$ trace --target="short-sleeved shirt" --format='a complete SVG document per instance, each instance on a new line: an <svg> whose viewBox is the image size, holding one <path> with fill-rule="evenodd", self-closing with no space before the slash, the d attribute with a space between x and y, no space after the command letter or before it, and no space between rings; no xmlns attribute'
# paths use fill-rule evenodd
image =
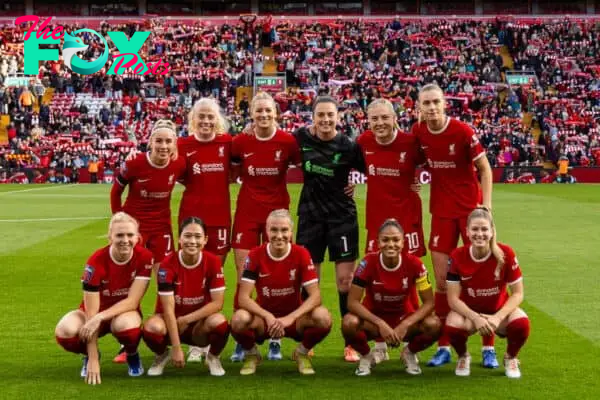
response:
<svg viewBox="0 0 600 400"><path fill-rule="evenodd" d="M178 139L178 149L179 155L187 159L187 170L184 181L185 187L180 206L180 215L184 213L185 217L194 216L200 217L207 226L223 226L227 227L231 225L231 209L229 185L232 137L228 134L216 135L212 141L206 142L199 141L194 135Z"/></svg>
<svg viewBox="0 0 600 400"><path fill-rule="evenodd" d="M414 210L414 195L410 187L414 182L416 166L424 162L421 155L415 135L398 132L391 143L384 145L378 143L372 131L367 131L358 137L357 142L361 148L365 159L367 179L366 226L369 231L378 230L382 223L389 218L394 218L400 221L407 221L406 213ZM420 219L414 223L421 223Z"/></svg>
<svg viewBox="0 0 600 400"><path fill-rule="evenodd" d="M127 161L116 180L116 184L123 186L130 185L127 197L122 210L137 219L140 225L140 232L162 232L171 227L170 199L175 183L184 175L186 168L186 162L183 157L179 157L175 160L171 160L168 164L163 167L155 165L149 160L149 153L137 155L134 159ZM121 210L112 210L116 212Z"/></svg>
<svg viewBox="0 0 600 400"><path fill-rule="evenodd" d="M250 221L264 223L269 213L276 209L289 209L290 198L287 189L287 172L289 165L299 164L300 158L298 147L292 135L280 130L276 131L270 138L261 139L254 135L240 134L233 139L232 146L232 161L241 165L241 175L242 183L237 202L237 212L241 212Z"/></svg>
<svg viewBox="0 0 600 400"><path fill-rule="evenodd" d="M245 262L242 280L256 284L257 304L277 317L283 317L297 309L302 303L301 288L318 282L317 274L309 253L303 246L291 244L287 253L280 258L273 257L268 248L270 244L266 243L251 250Z"/></svg>
<svg viewBox="0 0 600 400"><path fill-rule="evenodd" d="M155 313L163 313L160 296L174 295L175 301L175 316L181 316L186 315L203 307L211 301L211 293L225 291L225 281L221 261L217 256L205 251L201 253L199 259L195 265L189 266L185 265L182 258L182 250L167 256L160 264L157 275L159 299L157 298Z"/></svg>
<svg viewBox="0 0 600 400"><path fill-rule="evenodd" d="M152 269L154 262L152 253L148 250L140 245L135 245L132 256L129 260L122 263L117 262L110 254L110 246L99 249L90 256L86 263L81 279L83 286L83 290L89 292L98 292L100 296L100 311L110 308L113 305L127 297L132 284L135 279L150 280ZM84 303L82 302L79 308L84 309Z"/></svg>
<svg viewBox="0 0 600 400"><path fill-rule="evenodd" d="M432 133L425 122L413 125L412 131L415 135L425 155L431 176L430 214L438 217L455 219L467 216L481 201L481 191L475 169L474 162L485 155L485 151L471 127L464 123L455 119L448 118L448 123L440 133Z"/></svg>
<svg viewBox="0 0 600 400"><path fill-rule="evenodd" d="M419 258L409 254L402 254L397 266L391 269L385 266L382 260L381 252L367 254L359 264L354 275L353 284L365 288L365 296L363 300L363 305L374 314L380 316L401 316L414 311L414 307L411 302L411 295L415 287L421 291L431 288L426 268Z"/></svg>
<svg viewBox="0 0 600 400"><path fill-rule="evenodd" d="M506 245L499 243L498 245L504 253L504 263L500 273L496 277L497 260L491 252L484 259L475 260L471 252L471 246L463 246L454 250L450 255L447 278L448 284L460 283L461 287L460 297L470 309L476 312L492 314L498 311L506 302L508 298L507 285L512 285L522 280L522 273L517 259L513 249Z"/></svg>
<svg viewBox="0 0 600 400"><path fill-rule="evenodd" d="M302 155L302 165L304 181L298 207L298 215L312 220L324 221L322 220L335 221L346 220L350 217L356 217L356 206L353 198L345 194L344 190L348 183L349 173L353 168L364 173L364 159L359 145L343 134L337 134L331 141L322 141L317 136L313 136L306 128L300 128L294 134Z"/></svg>

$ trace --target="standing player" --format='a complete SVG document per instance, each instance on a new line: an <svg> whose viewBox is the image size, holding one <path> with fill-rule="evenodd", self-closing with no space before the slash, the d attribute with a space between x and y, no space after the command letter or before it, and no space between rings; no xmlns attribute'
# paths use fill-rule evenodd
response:
<svg viewBox="0 0 600 400"><path fill-rule="evenodd" d="M125 163L124 167L114 181L110 194L111 208L113 214L119 211L125 211L139 222L142 239L142 244L152 252L157 263L173 250L173 239L171 223L170 200L172 191L176 182L185 172L186 164L184 159L178 156L176 126L171 120L158 120L154 125L148 143L149 149L148 153L141 153ZM125 362L124 347L120 351L113 361L119 363ZM122 195L129 184L129 189L125 203L122 205Z"/></svg>
<svg viewBox="0 0 600 400"><path fill-rule="evenodd" d="M238 281L241 277L245 260L250 250L261 243L267 240L265 222L270 212L277 209L288 209L290 201L286 178L289 165L298 165L300 161L298 146L292 136L277 128L275 102L269 94L261 92L254 97L251 104L251 115L254 121L254 134L242 134L235 137L232 144L232 161L240 164L242 184L238 196L232 237ZM268 359L281 359L280 344L274 341L270 346ZM232 361L241 361L244 356L240 346L236 346L236 350L232 357Z"/></svg>
<svg viewBox="0 0 600 400"><path fill-rule="evenodd" d="M138 224L132 217L122 212L117 212L111 219L108 232L109 245L93 253L86 263L82 277L83 291L83 300L78 309L67 313L59 322L55 330L56 341L66 350L78 354L85 354L80 376L89 384L101 384L99 354L97 340L110 332L124 347L130 376L141 376L144 370L137 349L141 336L141 325L140 302L148 286L153 266L153 257L151 252L137 244L139 239Z"/></svg>
<svg viewBox="0 0 600 400"><path fill-rule="evenodd" d="M422 224L422 208L420 195L412 190L417 165L422 163L419 146L414 135L400 131L392 103L385 99L376 99L366 108L370 130L365 132L358 137L357 142L361 147L365 161L367 177L366 222L367 232L366 253L377 251L378 231L384 221L390 217L399 220L405 234L405 240L403 251L422 258L426 253ZM376 340L374 355L376 362L388 359L386 341ZM418 308L418 295L416 290L411 294L414 308Z"/></svg>
<svg viewBox="0 0 600 400"><path fill-rule="evenodd" d="M492 194L492 172L483 148L473 130L466 124L447 116L445 112L446 104L442 90L435 84L424 85L419 94L419 121L412 129L426 157L431 176L430 210L432 219L429 246L436 280L435 306L437 315L444 322L449 310L446 293L446 276L449 254L457 246L460 235L465 245L469 243L466 233L466 221L469 213L481 203L491 210ZM438 343L438 350L427 366L439 366L449 362L451 358L448 337L443 334ZM482 352L483 366L489 368L497 368L498 364L493 346L493 336L488 336L484 338L484 346ZM476 171L481 175L481 189L478 181Z"/></svg>
<svg viewBox="0 0 600 400"><path fill-rule="evenodd" d="M179 240L180 250L167 256L161 263L157 274L158 286L158 297L155 312L144 324L143 333L144 340L150 349L156 354L154 362L148 371L148 376L162 376L165 367L171 358L176 367L184 367L184 355L181 348L181 342L197 346L211 346L206 356L206 363L212 376L221 376L225 374L218 356L225 347L229 333L229 326L227 320L220 312L223 307L225 284L222 266L219 258L203 249L208 239L203 221L195 216L181 221ZM168 347L169 342L172 348L170 353Z"/></svg>
<svg viewBox="0 0 600 400"><path fill-rule="evenodd" d="M227 123L221 112L218 102L211 98L202 98L195 103L188 116L190 136L178 140L178 152L181 157L185 157L188 165L184 182L185 188L180 204L178 220L180 227L183 220L193 216L201 218L206 223L206 233L208 240L205 249L210 252L219 256L223 266L230 248L231 228L231 207L229 186L231 153L231 137L227 132ZM203 356L207 355L208 349L190 346L188 353L188 362L201 362Z"/></svg>
<svg viewBox="0 0 600 400"><path fill-rule="evenodd" d="M438 338L441 327L439 319L432 313L434 309L434 300L433 293L426 269L420 259L410 254L402 253L405 236L402 226L395 219L388 219L381 226L378 233L378 252L369 253L361 262L355 274L348 301L349 312L343 319L343 333L345 338L362 356L355 373L359 376L370 375L371 367L375 362L375 356L369 347L368 340L380 337L393 346L398 346L404 341L408 342L401 355L408 373L414 375L422 374L416 353L428 348ZM415 311L411 303L412 292L416 287L424 303Z"/></svg>
<svg viewBox="0 0 600 400"><path fill-rule="evenodd" d="M268 238L268 242L252 250L246 260L238 295L239 308L232 318L232 334L246 351L246 360L240 372L243 375L254 374L261 357L255 343L261 343L267 338L277 338L288 337L300 342L295 351L295 357L300 374L315 374L308 354L310 350L327 336L331 328L331 315L322 305L317 275L308 251L300 246L292 244L293 224L289 211L282 209L271 212L266 222ZM252 292L256 287L257 299L252 299ZM302 301L302 289L309 295Z"/></svg>
<svg viewBox="0 0 600 400"><path fill-rule="evenodd" d="M468 216L467 231L471 244L455 249L450 256L447 278L448 286L448 299L451 310L447 318L446 327L451 342L459 357L455 371L458 376L470 376L470 363L471 359L466 346L468 336L476 332L484 336L497 334L507 338L508 344L504 359L505 375L510 378L520 378L521 374L517 355L529 336L530 322L526 314L519 306L523 299L524 293L521 270L514 252L509 246L497 243L495 226L490 212L484 208L478 208ZM507 285L510 289L510 296L507 291Z"/></svg>
<svg viewBox="0 0 600 400"><path fill-rule="evenodd" d="M313 106L314 134L309 128L300 128L294 134L301 149L304 182L298 207L299 223L297 237L298 244L305 246L310 253L320 276L320 267L324 259L325 250L329 249L329 260L335 262L337 287L339 296L339 305L342 318L347 312L347 300L358 252L358 226L356 206L353 198L345 193L350 169L356 169L364 173L364 161L360 147L346 136L339 133L336 128L338 121L338 104L331 96L321 96L316 99ZM344 356L347 361L356 362L360 358L350 346L346 346Z"/></svg>
<svg viewBox="0 0 600 400"><path fill-rule="evenodd" d="M187 171L184 182L185 190L181 200L178 219L180 227L182 221L192 216L196 216L202 219L206 224L208 241L205 249L211 253L219 255L223 265L230 247L231 210L229 186L231 149L231 137L227 132L227 124L216 101L211 98L202 98L195 103L189 114L189 128L190 136L178 139L178 153L187 160Z"/></svg>
<svg viewBox="0 0 600 400"><path fill-rule="evenodd" d="M149 151L138 155L127 163L115 180L111 192L111 208L113 213L124 211L132 216L139 222L143 245L154 253L155 261L159 262L173 250L173 239L171 223L170 201L172 191L177 180L185 173L186 165L184 158L178 156L176 143L177 137L175 124L168 120L158 120L154 125L149 140ZM121 199L122 193L129 184L129 189L126 201L122 204Z"/></svg>

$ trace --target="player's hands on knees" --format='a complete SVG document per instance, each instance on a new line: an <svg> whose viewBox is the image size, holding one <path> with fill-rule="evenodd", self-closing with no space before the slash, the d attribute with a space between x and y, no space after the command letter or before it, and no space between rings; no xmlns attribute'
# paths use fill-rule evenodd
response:
<svg viewBox="0 0 600 400"><path fill-rule="evenodd" d="M279 338L284 335L283 334L284 327L280 320L276 318L271 314L269 314L265 320L265 321L267 325L267 332L271 338Z"/></svg>
<svg viewBox="0 0 600 400"><path fill-rule="evenodd" d="M492 328L494 332L496 331L501 322L500 318L498 316L494 315L488 315L482 314L482 316L486 319L488 323Z"/></svg>
<svg viewBox="0 0 600 400"><path fill-rule="evenodd" d="M495 331L489 323L488 320L481 315L480 315L474 320L476 321L473 321L478 332L483 336L487 336L493 333Z"/></svg>
<svg viewBox="0 0 600 400"><path fill-rule="evenodd" d="M349 197L353 198L354 196L355 189L356 185L351 183L347 183L349 184L344 188L344 193Z"/></svg>
<svg viewBox="0 0 600 400"><path fill-rule="evenodd" d="M281 323L284 329L290 326L294 323L295 323L295 319L294 318L289 316L284 316L286 317L279 318L279 320Z"/></svg>
<svg viewBox="0 0 600 400"><path fill-rule="evenodd" d="M405 321L402 321L394 330L396 333L400 342L406 336L410 327Z"/></svg>
<svg viewBox="0 0 600 400"><path fill-rule="evenodd" d="M85 380L87 384L94 385L101 383L100 370L100 366L98 358L94 359L88 357L87 366L87 374Z"/></svg>
<svg viewBox="0 0 600 400"><path fill-rule="evenodd" d="M100 326L102 320L101 315L97 314L89 319L80 330L79 334L80 338L84 341L89 341Z"/></svg>
<svg viewBox="0 0 600 400"><path fill-rule="evenodd" d="M377 325L378 327L380 336L385 340L387 344L394 347L399 345L400 341L396 332L384 321L379 321Z"/></svg>
<svg viewBox="0 0 600 400"><path fill-rule="evenodd" d="M177 368L183 368L185 365L185 358L181 345L176 345L178 346L172 346L171 355L172 364Z"/></svg>

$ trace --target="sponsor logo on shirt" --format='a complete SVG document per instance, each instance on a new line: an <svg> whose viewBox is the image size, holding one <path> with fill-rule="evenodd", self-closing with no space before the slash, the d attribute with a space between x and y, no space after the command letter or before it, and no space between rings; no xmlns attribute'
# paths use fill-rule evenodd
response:
<svg viewBox="0 0 600 400"><path fill-rule="evenodd" d="M155 198L160 199L169 197L170 193L171 192L148 192L147 190L143 189L141 190L140 191L140 196L144 198Z"/></svg>
<svg viewBox="0 0 600 400"><path fill-rule="evenodd" d="M268 287L263 287L262 289L262 293L263 297L270 297L270 291Z"/></svg>
<svg viewBox="0 0 600 400"><path fill-rule="evenodd" d="M251 176L275 176L279 175L279 169L277 168L273 168L259 167L255 168L255 167L251 165L249 166L248 167L248 174Z"/></svg>
<svg viewBox="0 0 600 400"><path fill-rule="evenodd" d="M307 172L325 176L332 177L335 175L333 169L314 164L309 160L305 162L304 167L305 171Z"/></svg>
<svg viewBox="0 0 600 400"><path fill-rule="evenodd" d="M221 172L225 170L224 165L223 163L202 163L202 164L195 162L192 167L193 171L193 174L196 175L204 173L217 172Z"/></svg>

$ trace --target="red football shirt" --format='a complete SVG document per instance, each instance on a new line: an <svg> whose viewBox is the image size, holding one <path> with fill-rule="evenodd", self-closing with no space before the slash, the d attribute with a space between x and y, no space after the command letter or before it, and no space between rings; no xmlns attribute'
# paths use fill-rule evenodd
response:
<svg viewBox="0 0 600 400"><path fill-rule="evenodd" d="M184 316L201 308L211 301L211 293L225 291L225 283L223 271L220 259L216 256L206 251L202 252L198 261L194 266L188 266L183 263L181 251L168 255L160 264L157 276L159 297L156 302L155 313L162 313L163 311L160 295L175 295L175 316Z"/></svg>
<svg viewBox="0 0 600 400"><path fill-rule="evenodd" d="M266 243L251 250L245 262L242 280L256 284L257 304L277 317L282 317L287 315L298 308L302 304L301 288L318 282L317 274L308 250L299 245L291 244L288 253L279 259L272 257L268 249L269 244Z"/></svg>
<svg viewBox="0 0 600 400"><path fill-rule="evenodd" d="M401 255L399 264L393 269L386 268L381 259L381 252L367 254L360 263L354 274L353 284L365 288L365 296L362 304L374 314L381 317L396 316L401 316L414 311L414 306L411 305L411 297L418 280L428 280L428 273L426 268L419 258L408 254Z"/></svg>
<svg viewBox="0 0 600 400"><path fill-rule="evenodd" d="M162 232L171 228L170 200L172 191L177 180L186 172L186 162L184 158L180 157L163 167L156 166L149 160L149 153L137 155L134 159L127 162L114 183L122 186L129 185L129 189L126 201L122 208L127 213L137 219L140 225L140 232ZM115 212L120 210L112 210Z"/></svg>
<svg viewBox="0 0 600 400"><path fill-rule="evenodd" d="M105 310L128 296L129 289L135 279L150 280L152 269L154 262L152 253L144 247L138 245L134 247L133 254L130 260L120 263L114 260L110 253L110 245L98 250L91 255L87 261L81 279L84 291L100 292L100 311ZM84 309L83 300L79 308Z"/></svg>
<svg viewBox="0 0 600 400"><path fill-rule="evenodd" d="M369 130L358 137L357 142L360 146L364 156L368 179L367 184L366 217L366 224L367 230L378 230L382 223L389 218L395 218L399 221L405 221L408 213L415 217L413 201L414 197L410 187L414 182L416 166L424 161L420 155L419 148L414 135L397 132L395 138L391 143L384 145L377 143L374 133Z"/></svg>
<svg viewBox="0 0 600 400"><path fill-rule="evenodd" d="M461 283L461 293L460 297L468 307L477 312L489 314L494 314L504 305L508 298L507 286L519 282L522 278L521 270L514 252L509 246L498 243L504 253L505 259L504 265L499 276L495 276L497 261L491 252L487 257L481 260L475 260L471 253L471 246L463 246L454 250L450 255L449 268L447 279L450 284Z"/></svg>
<svg viewBox="0 0 600 400"><path fill-rule="evenodd" d="M296 165L300 163L300 152L295 137L278 129L271 138L259 139L254 135L240 134L233 139L232 148L232 160L241 163L241 173L242 183L237 202L237 212L241 212L252 222L264 223L269 213L276 209L289 209L290 198L287 190L286 177L289 164Z"/></svg>
<svg viewBox="0 0 600 400"><path fill-rule="evenodd" d="M229 181L232 137L228 134L217 135L211 142L200 142L194 135L178 139L178 147L179 155L185 157L187 161L187 170L184 182L186 187L182 197L179 214L184 217L195 216L200 217L207 226L231 226L231 210L229 186Z"/></svg>
<svg viewBox="0 0 600 400"><path fill-rule="evenodd" d="M431 177L430 211L432 215L445 218L459 218L467 216L477 205L480 201L480 189L473 161L485 156L485 152L473 130L467 124L448 117L448 124L438 133L432 133L425 122L413 125L412 131L415 135L426 157Z"/></svg>

